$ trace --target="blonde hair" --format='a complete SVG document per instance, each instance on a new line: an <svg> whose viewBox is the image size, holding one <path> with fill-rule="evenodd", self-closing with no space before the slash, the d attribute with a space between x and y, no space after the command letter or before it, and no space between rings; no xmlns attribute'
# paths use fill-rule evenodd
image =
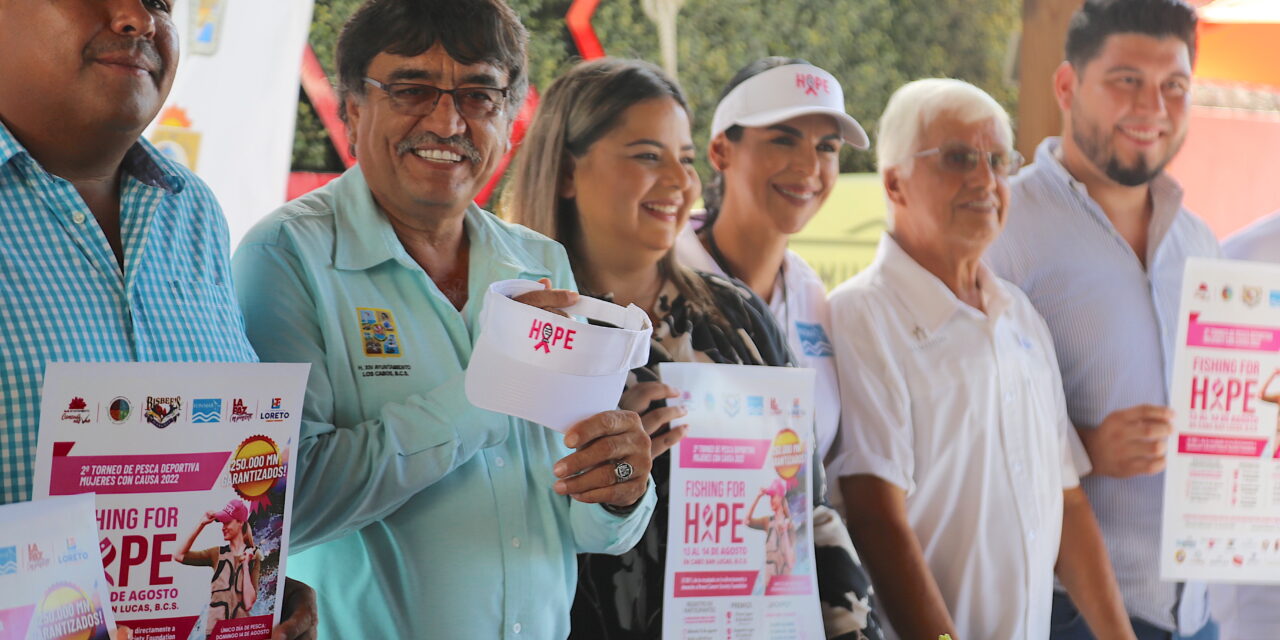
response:
<svg viewBox="0 0 1280 640"><path fill-rule="evenodd" d="M555 80L543 96L516 158L511 180L503 195L501 209L504 217L558 241L565 246L579 287L587 294L609 293L595 290L591 274L582 270L580 227L576 205L573 199L561 197L560 190L566 174L572 170L572 160L583 156L594 143L618 126L625 111L639 102L666 97L674 100L688 112L688 106L680 86L659 68L645 61L611 58L602 58L580 63ZM719 319L709 290L702 278L676 260L673 248L660 259L657 269L693 306Z"/></svg>

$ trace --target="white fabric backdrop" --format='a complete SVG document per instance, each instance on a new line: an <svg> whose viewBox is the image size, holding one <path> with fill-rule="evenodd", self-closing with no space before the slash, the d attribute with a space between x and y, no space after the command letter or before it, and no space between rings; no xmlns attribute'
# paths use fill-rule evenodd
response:
<svg viewBox="0 0 1280 640"><path fill-rule="evenodd" d="M255 222L285 201L299 89L300 65L312 16L314 0L186 0L176 3L174 18L180 38L181 56L177 75L169 99L146 135L171 157L187 165L209 184L222 206L229 223L232 249Z"/></svg>

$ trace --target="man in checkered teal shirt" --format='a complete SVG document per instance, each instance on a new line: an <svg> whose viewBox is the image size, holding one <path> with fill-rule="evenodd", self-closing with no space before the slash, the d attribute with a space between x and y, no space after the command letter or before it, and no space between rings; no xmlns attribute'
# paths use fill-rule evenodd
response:
<svg viewBox="0 0 1280 640"><path fill-rule="evenodd" d="M46 363L54 361L255 361L231 287L227 225L209 188L186 169L166 159L139 136L165 101L174 76L178 47L171 0L0 0L0 195L0 504L30 499L41 390ZM314 637L314 593L293 583L287 588L286 609L294 611L275 637Z"/></svg>

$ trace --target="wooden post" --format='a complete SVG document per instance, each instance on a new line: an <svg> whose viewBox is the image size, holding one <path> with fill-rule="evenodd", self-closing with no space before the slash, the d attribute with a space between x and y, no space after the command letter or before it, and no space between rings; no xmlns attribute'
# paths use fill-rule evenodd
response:
<svg viewBox="0 0 1280 640"><path fill-rule="evenodd" d="M642 0L641 5L643 12L657 27L664 70L674 79L678 77L677 26L678 12L686 0Z"/></svg>
<svg viewBox="0 0 1280 640"><path fill-rule="evenodd" d="M1062 124L1052 87L1052 75L1063 59L1066 33L1071 16L1083 5L1083 0L1023 0L1023 27L1020 45L1017 148L1030 161L1037 145L1046 137L1060 134Z"/></svg>

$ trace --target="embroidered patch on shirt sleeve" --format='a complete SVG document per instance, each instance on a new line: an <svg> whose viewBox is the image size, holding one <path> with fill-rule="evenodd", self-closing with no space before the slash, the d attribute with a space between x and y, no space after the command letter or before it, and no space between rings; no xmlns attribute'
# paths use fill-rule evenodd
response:
<svg viewBox="0 0 1280 640"><path fill-rule="evenodd" d="M810 357L832 357L834 352L832 344L822 326L816 323L797 322L795 324L801 344L803 355Z"/></svg>

